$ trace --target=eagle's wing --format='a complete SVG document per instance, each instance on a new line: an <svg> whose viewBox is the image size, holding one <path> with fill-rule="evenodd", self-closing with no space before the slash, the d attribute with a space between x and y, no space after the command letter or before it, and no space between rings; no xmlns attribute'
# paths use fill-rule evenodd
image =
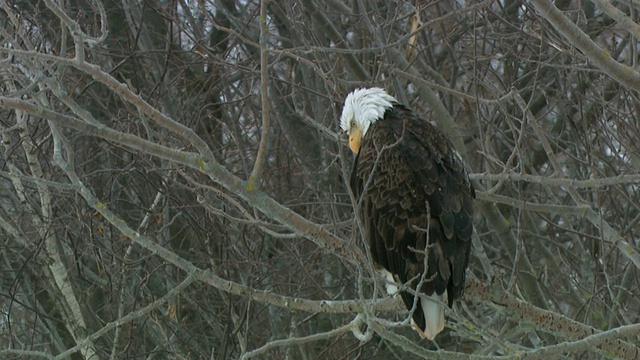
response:
<svg viewBox="0 0 640 360"><path fill-rule="evenodd" d="M373 260L395 275L399 281L415 289L422 279L422 285L419 292L429 295L442 295L446 293L449 307L464 289L465 272L468 262L473 228L472 221L474 191L469 181L461 160L452 145L440 131L408 109L398 105L386 110L385 117L370 126L355 161L351 181L351 187L360 203L365 235L368 241ZM412 317L417 327L425 330L425 315L422 306L417 306ZM406 291L401 294L408 309L412 308L415 296ZM443 309L439 309L441 320L436 334L444 327ZM426 254L427 271L423 278Z"/></svg>

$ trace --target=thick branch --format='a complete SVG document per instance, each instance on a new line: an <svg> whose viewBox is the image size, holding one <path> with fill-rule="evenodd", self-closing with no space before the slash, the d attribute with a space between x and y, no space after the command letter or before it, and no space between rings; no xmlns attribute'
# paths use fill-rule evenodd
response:
<svg viewBox="0 0 640 360"><path fill-rule="evenodd" d="M588 58L607 74L622 84L640 92L640 74L628 66L622 64L612 59L609 53L602 49L593 41L575 24L569 19L549 0L529 0L548 22L573 45L580 49L584 54Z"/></svg>
<svg viewBox="0 0 640 360"><path fill-rule="evenodd" d="M524 320L533 323L536 329L547 331L557 336L574 340L583 340L591 337L595 334L605 334L594 328L576 321L558 313L540 308L517 298L509 292L503 290L500 282L496 281L490 284L485 284L473 279L468 279L465 294L471 295L470 298L475 301L490 301L505 307L507 311L519 320ZM609 335L603 335L591 344L605 354L609 353L624 359L635 359L639 353L638 348L630 343L622 341L613 332L616 329L605 332ZM628 329L636 333L624 333L630 338L640 333L640 329ZM589 347L573 348L569 351L583 351Z"/></svg>

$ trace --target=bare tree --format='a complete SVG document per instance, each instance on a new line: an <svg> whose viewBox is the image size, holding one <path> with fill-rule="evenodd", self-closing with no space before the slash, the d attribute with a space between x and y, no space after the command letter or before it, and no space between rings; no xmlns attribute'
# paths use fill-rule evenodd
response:
<svg viewBox="0 0 640 360"><path fill-rule="evenodd" d="M411 2L359 1L140 1L0 1L0 112L1 116L0 225L2 252L0 283L0 357L5 358L207 358L342 359L369 358L637 358L640 309L638 231L640 216L639 74L637 70L640 21L637 2L518 0ZM399 299L386 297L361 237L347 183L352 159L337 123L345 94L354 87L381 86L447 132L467 163L477 189L474 246L464 299L448 312L447 330L432 342L420 339L409 327L408 314Z"/></svg>

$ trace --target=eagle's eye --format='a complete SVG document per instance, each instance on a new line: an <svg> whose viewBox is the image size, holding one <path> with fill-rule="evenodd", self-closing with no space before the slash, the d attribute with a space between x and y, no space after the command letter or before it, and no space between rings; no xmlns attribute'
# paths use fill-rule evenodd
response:
<svg viewBox="0 0 640 360"><path fill-rule="evenodd" d="M352 128L356 126L356 124L355 120L352 120L350 124L350 128L351 126Z"/></svg>

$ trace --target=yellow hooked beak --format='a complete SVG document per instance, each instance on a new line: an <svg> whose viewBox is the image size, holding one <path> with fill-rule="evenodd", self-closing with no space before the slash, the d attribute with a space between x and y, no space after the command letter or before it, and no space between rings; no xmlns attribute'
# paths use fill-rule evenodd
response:
<svg viewBox="0 0 640 360"><path fill-rule="evenodd" d="M362 132L358 126L351 126L349 132L349 146L353 153L358 154L361 146L362 138Z"/></svg>

